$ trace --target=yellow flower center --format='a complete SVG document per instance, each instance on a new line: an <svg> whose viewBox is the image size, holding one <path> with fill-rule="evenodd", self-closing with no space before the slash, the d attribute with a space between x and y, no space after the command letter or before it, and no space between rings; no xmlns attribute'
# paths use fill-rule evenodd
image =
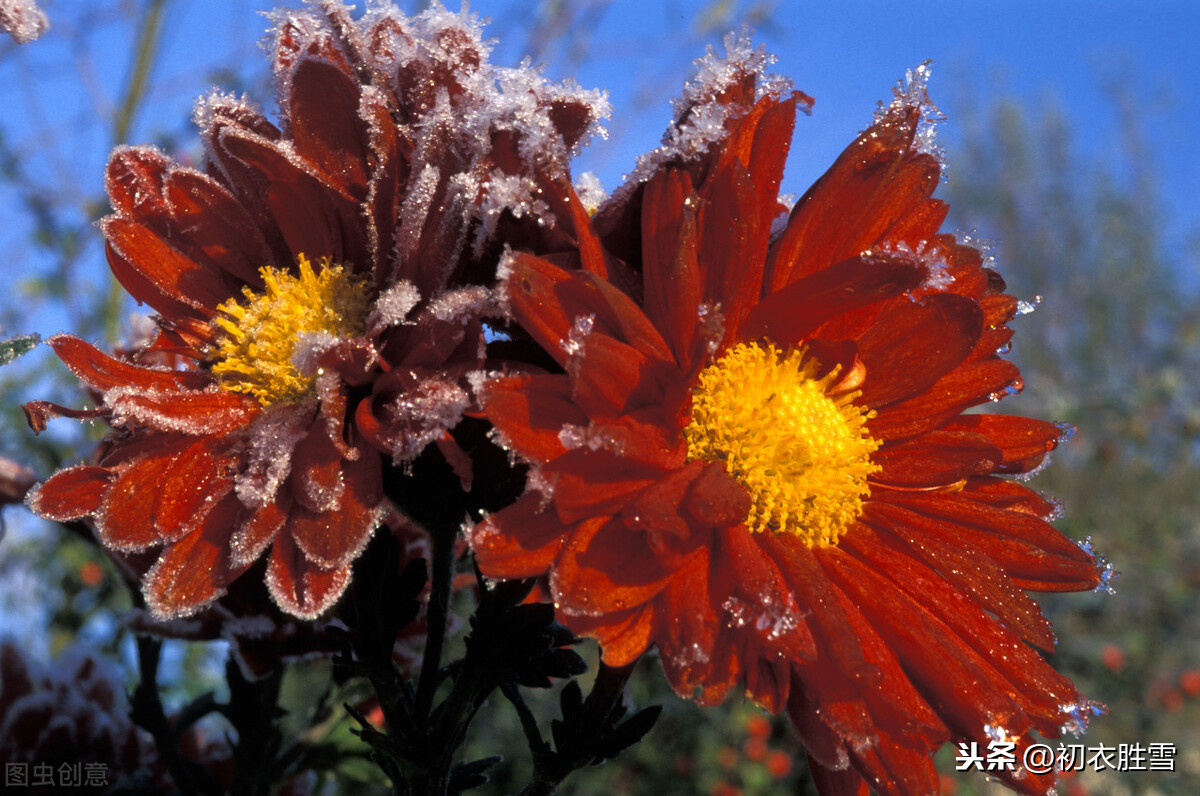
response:
<svg viewBox="0 0 1200 796"><path fill-rule="evenodd" d="M872 415L853 404L857 391L830 395L828 390L837 380L837 370L817 379L818 363L806 359L803 348L783 355L774 345L738 344L702 371L692 396L692 418L685 430L689 458L724 462L728 472L746 488L753 500L745 525L754 532L769 530L794 534L810 545L832 545L861 513L863 497L869 494L868 477L881 468L869 459L879 445L868 433L864 423Z"/></svg>
<svg viewBox="0 0 1200 796"><path fill-rule="evenodd" d="M265 288L260 294L243 287L243 301L232 298L220 304L214 321L224 334L211 353L216 361L212 370L226 390L252 395L265 406L297 401L314 392L315 374L300 373L293 361L298 346L308 336L314 341L363 335L370 302L365 282L359 281L325 258L318 274L304 255L299 255L297 276L285 269L260 268Z"/></svg>

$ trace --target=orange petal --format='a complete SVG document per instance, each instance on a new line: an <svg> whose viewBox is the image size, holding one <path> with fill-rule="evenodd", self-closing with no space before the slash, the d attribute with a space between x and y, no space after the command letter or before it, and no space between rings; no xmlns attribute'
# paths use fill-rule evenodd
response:
<svg viewBox="0 0 1200 796"><path fill-rule="evenodd" d="M93 346L71 335L57 334L46 341L73 374L90 387L100 392L106 392L114 387L133 386L146 390L166 390L199 389L211 384L211 378L206 374L191 371L175 370L159 370L135 365L111 357L101 352Z"/></svg>
<svg viewBox="0 0 1200 796"><path fill-rule="evenodd" d="M245 568L231 565L228 545L230 532L243 508L237 497L231 491L215 506L198 529L167 548L143 579L143 593L151 611L157 619L163 620L185 616L195 613L225 593L226 588Z"/></svg>
<svg viewBox="0 0 1200 796"><path fill-rule="evenodd" d="M284 533L276 537L270 556L266 579L269 591L276 604L284 611L304 621L315 619L334 605L341 596L351 579L351 565L327 569L316 565L294 545L289 534Z"/></svg>
<svg viewBox="0 0 1200 796"><path fill-rule="evenodd" d="M939 429L896 444L885 445L872 455L871 460L883 469L869 477L871 483L909 488L928 488L952 485L971 476L985 475L995 472L1002 459L1002 452L984 436L968 432Z"/></svg>
<svg viewBox="0 0 1200 796"><path fill-rule="evenodd" d="M290 90L286 90L291 133L296 153L314 163L331 181L336 181L355 196L365 197L368 178L367 127L359 112L361 85L359 79L333 63L311 58L302 58L290 75Z"/></svg>
<svg viewBox="0 0 1200 796"><path fill-rule="evenodd" d="M112 478L112 472L109 468L81 465L59 471L29 493L27 500L32 511L44 518L60 522L75 520L97 513Z"/></svg>
<svg viewBox="0 0 1200 796"><path fill-rule="evenodd" d="M157 430L195 436L219 436L248 426L261 412L261 405L250 397L214 387L204 391L184 390L147 390L139 385L132 385L127 388L117 388L106 393L106 403L111 407L119 422L133 421Z"/></svg>
<svg viewBox="0 0 1200 796"><path fill-rule="evenodd" d="M343 462L342 476L346 485L336 509L322 513L316 513L299 506L294 506L288 519L288 532L297 546L319 569L332 570L347 566L362 551L382 517L381 503L383 499L380 455L369 452L357 462ZM293 463L293 470L307 466L306 462L298 458Z"/></svg>
<svg viewBox="0 0 1200 796"><path fill-rule="evenodd" d="M962 362L971 352L982 330L982 314L974 300L948 294L936 294L918 302L899 302L879 316L873 329L858 340L858 356L866 367L866 376L857 403L870 408L881 407L912 395L928 388Z"/></svg>
<svg viewBox="0 0 1200 796"><path fill-rule="evenodd" d="M487 577L504 579L525 578L540 576L549 572L571 528L560 521L554 511L546 509L544 496L540 492L530 491L506 508L490 516L472 528L468 537L480 569Z"/></svg>

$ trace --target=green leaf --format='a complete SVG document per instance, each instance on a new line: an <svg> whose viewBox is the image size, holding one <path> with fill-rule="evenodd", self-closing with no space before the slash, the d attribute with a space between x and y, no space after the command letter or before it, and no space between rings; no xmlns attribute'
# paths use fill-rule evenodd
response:
<svg viewBox="0 0 1200 796"><path fill-rule="evenodd" d="M41 342L40 336L36 334L28 334L10 337L0 342L0 366L7 365L20 356L31 350Z"/></svg>

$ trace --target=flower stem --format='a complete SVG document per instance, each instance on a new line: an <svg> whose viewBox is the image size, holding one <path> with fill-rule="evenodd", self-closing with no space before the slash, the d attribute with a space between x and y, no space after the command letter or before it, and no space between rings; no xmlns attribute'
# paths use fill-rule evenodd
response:
<svg viewBox="0 0 1200 796"><path fill-rule="evenodd" d="M162 645L161 640L147 636L138 636L136 640L140 678L137 686L131 698L131 717L134 722L150 733L154 740L158 752L181 794L192 796L198 792L195 782L178 750L177 741L163 710L158 691L157 677Z"/></svg>
<svg viewBox="0 0 1200 796"><path fill-rule="evenodd" d="M452 589L455 560L454 546L457 529L429 529L431 538L430 587L426 616L427 636L415 697L415 711L420 720L428 719L436 690L440 681L442 652L444 647Z"/></svg>

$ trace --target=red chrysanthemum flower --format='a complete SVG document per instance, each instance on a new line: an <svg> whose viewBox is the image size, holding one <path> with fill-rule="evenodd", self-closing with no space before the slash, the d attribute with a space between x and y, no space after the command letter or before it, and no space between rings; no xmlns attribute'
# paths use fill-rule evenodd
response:
<svg viewBox="0 0 1200 796"><path fill-rule="evenodd" d="M771 711L788 710L808 752L820 792L933 793L940 787L930 754L947 741L1013 740L1018 761L1033 737L1079 728L1092 705L1037 652L1054 649L1052 629L1026 591L1090 590L1102 582L1102 566L1048 523L1056 506L1008 476L1036 470L1063 432L1053 424L1017 416L964 413L1021 388L1017 367L999 356L1018 305L977 251L938 231L947 207L931 196L941 173L926 127L930 112L922 68L784 219L777 195L797 105L809 99L759 78L764 55L739 42L730 60L704 59L665 143L595 217L595 235L582 237L577 270L517 252L504 263L506 296L513 317L562 368L495 378L484 391L485 410L502 442L531 463L530 489L515 504L478 524L469 534L480 569L494 579L547 575L563 623L600 641L605 662L624 666L655 645L675 691L705 704L717 703L738 683ZM1052 775L995 772L1026 793L1046 793Z"/></svg>
<svg viewBox="0 0 1200 796"><path fill-rule="evenodd" d="M49 341L62 360L101 400L97 410L76 411L37 402L26 407L35 430L55 414L107 417L114 428L97 463L60 471L32 494L28 503L43 517L60 520L90 517L103 544L122 552L162 549L142 585L148 605L159 618L189 614L208 604L270 547L267 583L278 606L299 618L312 618L326 610L347 586L351 566L383 514L383 468L409 461L434 441L463 469L465 458L447 435L471 402L468 377L483 361L482 313L492 311L496 226L549 214L538 187L567 179L566 159L606 111L602 94L549 85L533 70L492 68L475 19L436 8L412 19L379 5L357 20L339 3L322 3L319 11L283 12L276 21L273 63L280 90L280 127L245 101L217 94L201 102L196 113L206 149L206 171L182 166L151 147L120 148L110 160L106 186L115 212L103 222L112 271L134 298L158 310L159 335L140 363L108 356L77 338L62 334ZM164 368L156 359L167 353L180 364Z"/></svg>

